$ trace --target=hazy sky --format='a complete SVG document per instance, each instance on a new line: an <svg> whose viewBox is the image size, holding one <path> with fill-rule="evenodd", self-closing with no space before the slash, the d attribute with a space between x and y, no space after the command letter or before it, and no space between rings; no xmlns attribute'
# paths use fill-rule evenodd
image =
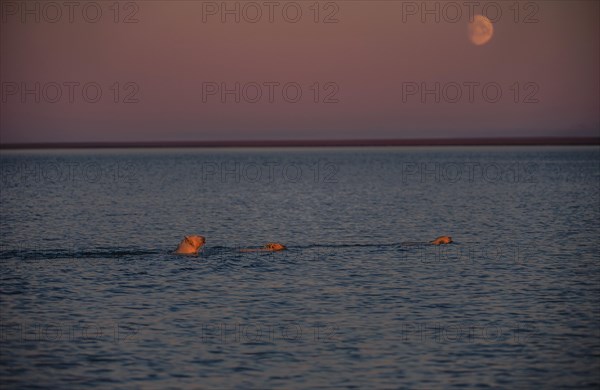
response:
<svg viewBox="0 0 600 390"><path fill-rule="evenodd" d="M542 136L599 136L599 1L566 1L428 2L425 10L422 1L302 1L230 1L224 10L221 2L181 1L93 2L82 1L71 7L63 2L5 1L1 3L0 52L1 89L0 142L122 141L383 138ZM493 21L494 35L488 43L477 47L468 38L469 11L486 15Z"/></svg>

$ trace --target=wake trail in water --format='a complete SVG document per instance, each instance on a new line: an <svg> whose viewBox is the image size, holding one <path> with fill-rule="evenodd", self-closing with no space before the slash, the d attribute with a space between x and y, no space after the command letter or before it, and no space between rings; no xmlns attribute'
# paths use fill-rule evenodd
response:
<svg viewBox="0 0 600 390"><path fill-rule="evenodd" d="M82 250L58 248L60 249L14 249L0 250L0 260L17 259L23 260L64 259L116 258L161 255L174 255L174 250L170 248L139 249L102 247ZM426 246L431 245L427 242L399 242L397 243L369 243L363 244L359 243L347 244L313 244L288 246L288 250L292 251L318 249L329 249L327 250L358 248L406 248ZM205 247L200 251L200 254L205 256L232 253L236 253L241 254L240 250L243 247L219 246Z"/></svg>

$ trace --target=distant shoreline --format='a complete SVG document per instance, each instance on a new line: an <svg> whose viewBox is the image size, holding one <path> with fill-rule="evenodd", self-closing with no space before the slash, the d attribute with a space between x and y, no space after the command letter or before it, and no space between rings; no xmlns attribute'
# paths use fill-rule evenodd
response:
<svg viewBox="0 0 600 390"><path fill-rule="evenodd" d="M125 142L68 142L46 143L22 143L0 144L0 150L29 149L76 149L109 148L232 148L283 147L382 147L405 146L555 146L600 145L600 137L582 137L578 138L558 137L524 137L522 138L481 138L447 139L365 139L343 140L253 140L231 141L175 141Z"/></svg>

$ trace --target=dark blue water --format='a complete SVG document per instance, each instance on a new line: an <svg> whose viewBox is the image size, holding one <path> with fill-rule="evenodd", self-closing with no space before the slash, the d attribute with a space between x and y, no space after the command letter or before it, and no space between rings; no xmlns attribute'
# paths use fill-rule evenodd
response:
<svg viewBox="0 0 600 390"><path fill-rule="evenodd" d="M512 148L269 149L221 150L138 150L1 152L1 194L0 373L2 388L349 388L442 388L463 386L517 388L558 387L596 388L600 383L600 154L598 148ZM204 234L208 244L196 258L170 254L185 234ZM260 246L270 241L283 242L290 250L279 253L239 253L238 248ZM436 248L426 243L439 235L452 235L454 244Z"/></svg>

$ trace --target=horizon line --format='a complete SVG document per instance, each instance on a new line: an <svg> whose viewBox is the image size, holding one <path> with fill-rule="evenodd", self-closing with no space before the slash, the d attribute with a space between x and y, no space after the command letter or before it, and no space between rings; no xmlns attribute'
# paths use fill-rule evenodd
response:
<svg viewBox="0 0 600 390"><path fill-rule="evenodd" d="M278 147L375 147L398 146L571 146L600 145L600 136L598 137L510 137L476 138L384 139L339 139L277 140L227 140L205 141L147 141L143 142L127 141L75 142L42 142L20 143L0 143L0 150L9 149L49 149L124 148L235 148Z"/></svg>

